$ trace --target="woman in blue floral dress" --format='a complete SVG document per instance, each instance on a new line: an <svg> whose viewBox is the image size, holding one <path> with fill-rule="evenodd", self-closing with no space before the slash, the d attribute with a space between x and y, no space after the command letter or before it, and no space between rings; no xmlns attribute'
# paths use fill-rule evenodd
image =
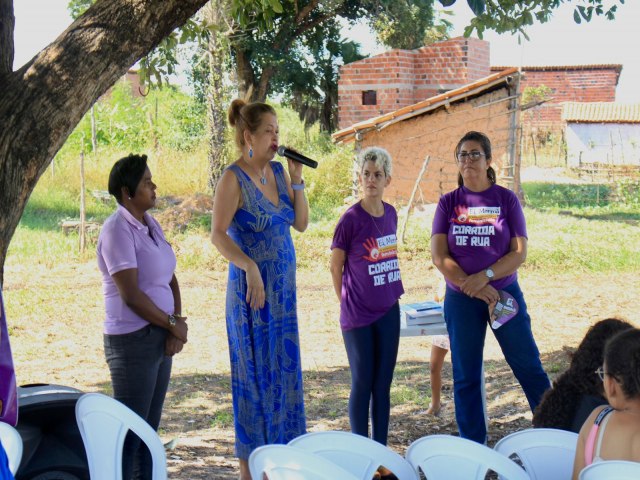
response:
<svg viewBox="0 0 640 480"><path fill-rule="evenodd" d="M251 479L247 461L251 452L261 445L287 442L306 431L303 397L296 303L295 251L290 233L290 226L301 232L307 228L309 211L305 196L301 164L288 160L288 174L280 163L272 161L278 146L278 123L274 108L263 103L246 104L243 100L234 100L229 110L229 122L235 129L235 140L242 156L225 170L216 188L212 224L212 242L224 257L230 261L226 303L226 317L231 366L232 390L236 438L235 452L240 464L240 480Z"/></svg>

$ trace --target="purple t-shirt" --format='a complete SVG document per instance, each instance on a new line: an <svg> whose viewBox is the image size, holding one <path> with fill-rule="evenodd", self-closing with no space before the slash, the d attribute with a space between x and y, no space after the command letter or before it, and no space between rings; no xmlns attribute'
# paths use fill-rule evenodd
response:
<svg viewBox="0 0 640 480"><path fill-rule="evenodd" d="M346 256L342 279L340 324L343 331L370 325L383 316L398 300L404 291L401 279L397 255L397 214L393 206L383 202L385 212L382 217L372 217L358 202L347 210L336 225L331 249L338 248L346 252Z"/></svg>
<svg viewBox="0 0 640 480"><path fill-rule="evenodd" d="M169 314L174 313L174 297L169 285L176 267L176 257L159 224L151 215L145 213L146 226L139 222L121 205L105 222L100 233L97 248L97 259L99 268L102 274L106 313L103 333L114 335L129 333L147 326L148 322L132 311L123 301L113 280L112 275L120 271L134 268L138 268L138 284L141 291L145 293L158 308Z"/></svg>
<svg viewBox="0 0 640 480"><path fill-rule="evenodd" d="M472 192L463 186L441 197L433 219L432 234L447 234L449 254L469 276L489 267L509 252L511 239L517 237L527 237L526 223L520 202L514 192L495 184L483 192ZM489 283L495 288L500 290L517 280L517 272L513 274ZM456 291L461 290L447 280L448 285Z"/></svg>

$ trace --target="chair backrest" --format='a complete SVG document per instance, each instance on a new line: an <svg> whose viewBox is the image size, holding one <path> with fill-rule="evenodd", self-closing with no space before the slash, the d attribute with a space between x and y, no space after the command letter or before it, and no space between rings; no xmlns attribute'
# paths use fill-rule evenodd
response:
<svg viewBox="0 0 640 480"><path fill-rule="evenodd" d="M166 463L166 456L163 444L154 429L143 419L119 401L105 395L97 393L88 393L78 399L75 410L76 418L86 451L91 480L122 480L122 452L125 438L129 430L133 431L147 446L151 453L153 464L153 480L166 480L167 476Z"/></svg>
<svg viewBox="0 0 640 480"><path fill-rule="evenodd" d="M0 422L0 440L8 458L9 462L9 469L13 475L15 474L19 468L23 452L23 441L18 431L12 426L4 422Z"/></svg>
<svg viewBox="0 0 640 480"><path fill-rule="evenodd" d="M484 480L487 472L491 470L509 480L529 480L527 473L510 459L486 446L469 440L447 435L430 435L414 441L409 447L406 454L406 458L416 470L421 469L427 480L445 479L450 480Z"/></svg>
<svg viewBox="0 0 640 480"><path fill-rule="evenodd" d="M562 480L571 478L578 437L577 433L563 430L547 428L537 428L519 431L506 436L496 443L494 450L512 459L515 454L519 458L524 468L532 480Z"/></svg>
<svg viewBox="0 0 640 480"><path fill-rule="evenodd" d="M330 461L320 455L287 445L265 445L254 450L249 457L249 467L251 475L254 480L263 480L263 474L267 475L269 480L359 480L359 478Z"/></svg>
<svg viewBox="0 0 640 480"><path fill-rule="evenodd" d="M611 480L638 480L640 477L640 463L628 461L615 460L603 461L593 463L582 470L579 475L579 480L600 480L604 479Z"/></svg>
<svg viewBox="0 0 640 480"><path fill-rule="evenodd" d="M289 442L289 445L318 454L347 470L363 480L371 480L379 467L383 466L390 470L400 480L417 480L418 478L414 469L404 458L383 445L369 438L348 432L336 431L324 431L322 432L311 432L296 438Z"/></svg>

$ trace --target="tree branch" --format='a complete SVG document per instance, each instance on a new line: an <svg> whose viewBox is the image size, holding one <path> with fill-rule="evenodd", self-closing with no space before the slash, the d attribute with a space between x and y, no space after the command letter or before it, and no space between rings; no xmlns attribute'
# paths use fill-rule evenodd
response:
<svg viewBox="0 0 640 480"><path fill-rule="evenodd" d="M15 19L13 7L13 0L0 0L0 77L10 74L13 70L14 53L14 39Z"/></svg>

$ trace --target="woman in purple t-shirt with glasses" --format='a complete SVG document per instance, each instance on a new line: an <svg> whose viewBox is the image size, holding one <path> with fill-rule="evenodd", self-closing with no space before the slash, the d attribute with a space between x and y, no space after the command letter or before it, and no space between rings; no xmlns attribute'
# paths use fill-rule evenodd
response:
<svg viewBox="0 0 640 480"><path fill-rule="evenodd" d="M176 257L159 224L148 212L156 203L156 187L147 164L147 155L130 155L117 161L112 168L108 184L109 192L118 201L118 208L104 223L99 237L97 249L98 265L102 274L106 313L104 324L104 345L106 360L110 370L114 397L130 408L157 430L170 377L173 355L181 351L187 337L186 318L181 316L181 299L179 285L175 275ZM140 439L135 435L129 434L126 439L123 454L123 479L151 479L152 463L148 450L140 447Z"/></svg>
<svg viewBox="0 0 640 480"><path fill-rule="evenodd" d="M491 143L486 135L471 131L464 135L456 146L455 157L459 170L458 180L459 188L441 197L433 221L431 246L433 262L444 276L447 284L444 305L444 313L450 340L453 370L456 418L461 437L485 444L487 435L481 390L483 353L487 324L491 325L507 361L523 389L532 411L538 404L543 394L551 385L542 367L538 349L532 334L530 321L523 295L517 280L517 269L525 261L527 248L527 232L522 207L514 193L496 184L496 174L492 167Z"/></svg>
<svg viewBox="0 0 640 480"><path fill-rule="evenodd" d="M352 383L349 405L349 415L352 432L368 437L369 408L371 408L372 438L386 446L390 412L390 389L398 350L400 330L400 315L398 299L404 293L397 257L397 214L394 207L382 201L383 192L391 179L391 157L385 149L370 146L359 154L359 177L363 190L363 198L345 212L337 224L332 242L331 273L335 290L340 302L340 323L351 371Z"/></svg>

